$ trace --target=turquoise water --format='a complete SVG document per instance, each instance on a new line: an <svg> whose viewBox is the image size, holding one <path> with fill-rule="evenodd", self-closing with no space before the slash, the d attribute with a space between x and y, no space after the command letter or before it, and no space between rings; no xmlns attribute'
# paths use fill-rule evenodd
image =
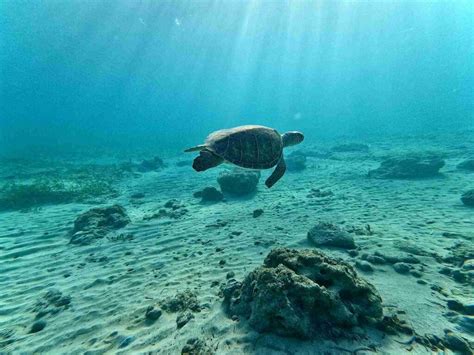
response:
<svg viewBox="0 0 474 355"><path fill-rule="evenodd" d="M294 354L473 354L474 344L474 215L474 2L470 1L168 0L164 1L106 0L0 0L0 354ZM260 125L221 131L205 141L211 132L246 125Z"/></svg>
<svg viewBox="0 0 474 355"><path fill-rule="evenodd" d="M178 142L194 143L213 130L250 123L274 126L281 130L300 129L315 137L351 134L375 134L465 127L472 124L473 78L473 6L471 1L121 1L35 1L3 1L0 5L2 104L0 108L2 147L13 151L31 146L54 148L60 146L148 144L158 147L187 146Z"/></svg>

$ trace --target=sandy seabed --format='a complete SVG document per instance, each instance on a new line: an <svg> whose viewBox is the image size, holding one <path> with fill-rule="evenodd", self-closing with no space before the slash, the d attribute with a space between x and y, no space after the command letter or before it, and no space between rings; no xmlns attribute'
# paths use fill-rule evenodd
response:
<svg viewBox="0 0 474 355"><path fill-rule="evenodd" d="M191 160L192 155L162 156L168 167L158 171L134 174L118 181L115 186L119 193L117 197L79 203L42 206L28 211L0 211L0 353L145 353L180 354L188 339L198 338L217 354L289 354L346 353L429 354L434 350L410 340L411 336L400 334L389 335L368 329L365 337L356 341L327 339L301 340L257 333L242 320L231 320L223 310L219 289L231 271L239 281L262 263L266 255L275 247L316 248L307 241L307 231L320 221L331 221L345 228L370 226L371 235L353 235L358 248L357 256L339 248L319 248L329 255L341 258L354 265L366 255L412 255L421 262L410 266L415 273L398 273L391 264L374 264L371 272L358 270L359 275L373 284L383 298L384 314L398 314L418 335L433 335L443 338L447 329L469 341L474 341L473 316L448 309L449 300L473 307L473 287L469 282L462 282L439 270L456 267L444 260L460 248L474 249L474 209L463 205L460 199L462 193L474 187L474 174L455 168L458 163L474 155L473 132L452 134L399 137L364 141L370 145L369 153L337 153L326 159L308 157L306 170L299 172L289 172L270 190L262 183L270 172L264 171L256 194L247 198L226 197L224 202L203 205L192 193L207 186L219 187L215 179L225 166L197 174L188 166L176 167L176 161ZM382 157L401 151L428 151L441 153L446 163L438 177L418 180L380 180L367 177L367 172L379 166ZM119 204L125 208L132 222L118 232L130 238L105 237L85 246L70 244L70 232L77 216L91 208ZM149 306L159 307L161 301L188 289L195 293L201 308L183 327L177 328L177 313L163 311L155 322L146 321L145 314ZM42 318L44 329L31 333L40 301L51 289L70 299L65 307L50 307ZM177 199L185 212L178 218L149 218L171 199ZM319 197L311 196L311 189L333 192L331 196ZM306 143L296 149L320 149L326 145ZM12 175L11 166L4 162L0 176ZM252 217L254 209L263 209L263 214L257 218ZM144 193L144 198L130 198L134 193Z"/></svg>

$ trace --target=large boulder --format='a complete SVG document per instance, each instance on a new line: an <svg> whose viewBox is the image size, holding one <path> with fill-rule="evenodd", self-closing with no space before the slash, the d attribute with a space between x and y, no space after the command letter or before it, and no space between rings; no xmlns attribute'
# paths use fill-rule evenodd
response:
<svg viewBox="0 0 474 355"><path fill-rule="evenodd" d="M462 201L464 205L474 207L474 189L466 191L463 195L462 194L461 201Z"/></svg>
<svg viewBox="0 0 474 355"><path fill-rule="evenodd" d="M102 238L111 231L122 228L130 222L130 219L126 213L125 209L119 205L112 205L114 206L94 208L79 215L74 222L74 226L71 232L71 238L70 243L85 245L92 243L96 239Z"/></svg>
<svg viewBox="0 0 474 355"><path fill-rule="evenodd" d="M264 261L264 265L254 270L241 283L232 278L223 289L225 309L229 316L247 319L251 327L260 332L273 332L279 335L303 338L312 338L321 336L338 337L349 335L351 327L368 325L381 320L383 316L382 300L374 286L358 276L353 267L341 260L332 258L316 250L299 250L280 248L271 251Z"/></svg>
<svg viewBox="0 0 474 355"><path fill-rule="evenodd" d="M324 246L341 248L352 249L356 247L354 240L351 234L332 223L328 222L321 222L312 228L311 228L307 235L308 240L314 244L318 246Z"/></svg>
<svg viewBox="0 0 474 355"><path fill-rule="evenodd" d="M382 179L412 179L433 177L438 175L440 170L445 164L444 160L438 157L432 156L410 156L408 157L398 157L390 158L382 162L379 168L369 171L369 177L372 177Z"/></svg>
<svg viewBox="0 0 474 355"><path fill-rule="evenodd" d="M221 190L225 195L225 193L238 196L241 196L253 193L257 190L257 186L260 178L260 172L258 171L239 169L235 169L231 171L225 171L221 173L217 179L218 184L220 185Z"/></svg>

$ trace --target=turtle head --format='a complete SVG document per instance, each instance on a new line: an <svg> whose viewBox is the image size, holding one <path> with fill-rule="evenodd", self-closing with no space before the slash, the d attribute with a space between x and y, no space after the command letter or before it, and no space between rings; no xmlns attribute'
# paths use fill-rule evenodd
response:
<svg viewBox="0 0 474 355"><path fill-rule="evenodd" d="M304 136L301 132L297 131L291 131L284 133L282 136L283 146L286 147L296 145L300 143L304 140Z"/></svg>

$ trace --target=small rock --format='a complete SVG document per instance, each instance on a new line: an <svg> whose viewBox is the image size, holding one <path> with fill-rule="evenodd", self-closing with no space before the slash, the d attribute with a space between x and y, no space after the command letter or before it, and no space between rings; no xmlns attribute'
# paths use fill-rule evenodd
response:
<svg viewBox="0 0 474 355"><path fill-rule="evenodd" d="M45 320L39 320L35 322L34 322L31 328L30 333L34 333L38 332L42 330L46 327L47 324Z"/></svg>
<svg viewBox="0 0 474 355"><path fill-rule="evenodd" d="M363 260L361 261L356 261L356 267L361 270L367 272L371 272L374 270L372 266L369 262Z"/></svg>
<svg viewBox="0 0 474 355"><path fill-rule="evenodd" d="M409 265L403 262L400 262L393 264L393 269L394 267L395 271L401 274L405 274L409 272L410 270L410 269Z"/></svg>
<svg viewBox="0 0 474 355"><path fill-rule="evenodd" d="M452 274L453 269L449 267L442 267L439 271L440 274L443 274L449 276Z"/></svg>
<svg viewBox="0 0 474 355"><path fill-rule="evenodd" d="M416 270L410 270L410 274L415 277L418 278L422 277L422 273L420 271Z"/></svg>
<svg viewBox="0 0 474 355"><path fill-rule="evenodd" d="M462 337L451 332L447 332L445 335L444 341L447 346L452 350L461 352L463 354L472 354L473 350L470 346L468 342L463 338Z"/></svg>
<svg viewBox="0 0 474 355"><path fill-rule="evenodd" d="M135 193L130 196L131 198L136 199L140 199L145 197L145 194L140 192L139 193Z"/></svg>
<svg viewBox="0 0 474 355"><path fill-rule="evenodd" d="M119 348L124 348L131 344L135 339L135 337L133 336L127 336L125 337L120 337L119 340Z"/></svg>
<svg viewBox="0 0 474 355"><path fill-rule="evenodd" d="M235 277L235 273L232 271L228 272L226 275L226 279L230 279Z"/></svg>
<svg viewBox="0 0 474 355"><path fill-rule="evenodd" d="M463 170L474 171L474 159L468 159L458 164L457 167L458 169Z"/></svg>
<svg viewBox="0 0 474 355"><path fill-rule="evenodd" d="M439 176L439 170L446 164L440 157L432 156L425 156L421 154L411 156L390 158L382 162L379 168L369 171L369 177L372 177L382 179L415 179Z"/></svg>
<svg viewBox="0 0 474 355"><path fill-rule="evenodd" d="M262 215L264 211L262 210L264 209L257 209L253 211L253 218L256 218Z"/></svg>
<svg viewBox="0 0 474 355"><path fill-rule="evenodd" d="M190 312L187 312L179 314L176 320L177 325L177 329L179 329L183 327L185 325L192 319L194 318L194 315Z"/></svg>
<svg viewBox="0 0 474 355"><path fill-rule="evenodd" d="M310 230L307 235L307 238L313 243L318 246L326 246L343 248L350 249L354 249L356 246L353 237L347 232L343 230L336 225L332 223L326 222L321 222Z"/></svg>
<svg viewBox="0 0 474 355"><path fill-rule="evenodd" d="M146 311L145 318L151 321L155 321L162 316L162 311L159 309L155 309L153 306L149 306Z"/></svg>
<svg viewBox="0 0 474 355"><path fill-rule="evenodd" d="M370 255L368 256L367 256L366 260L373 264L379 264L377 265L385 264L386 262L386 261L383 257L375 255Z"/></svg>
<svg viewBox="0 0 474 355"><path fill-rule="evenodd" d="M465 260L462 266L462 269L465 270L469 271L470 270L474 270L474 259L467 259L469 260Z"/></svg>
<svg viewBox="0 0 474 355"><path fill-rule="evenodd" d="M222 201L224 196L223 196L222 192L218 190L214 187L205 187L203 190L196 192L193 196L201 199L202 202L217 202Z"/></svg>
<svg viewBox="0 0 474 355"><path fill-rule="evenodd" d="M166 166L162 159L156 156L156 157L147 160L147 159L143 160L137 167L138 172L147 172L159 170L163 169Z"/></svg>
<svg viewBox="0 0 474 355"><path fill-rule="evenodd" d="M222 266L226 264L226 261L222 259L219 261L219 265Z"/></svg>
<svg viewBox="0 0 474 355"><path fill-rule="evenodd" d="M290 155L285 158L285 161L288 171L297 172L306 169L306 156L302 155Z"/></svg>
<svg viewBox="0 0 474 355"><path fill-rule="evenodd" d="M462 201L464 205L472 207L474 207L474 189L466 191L463 195L462 194L461 201Z"/></svg>

